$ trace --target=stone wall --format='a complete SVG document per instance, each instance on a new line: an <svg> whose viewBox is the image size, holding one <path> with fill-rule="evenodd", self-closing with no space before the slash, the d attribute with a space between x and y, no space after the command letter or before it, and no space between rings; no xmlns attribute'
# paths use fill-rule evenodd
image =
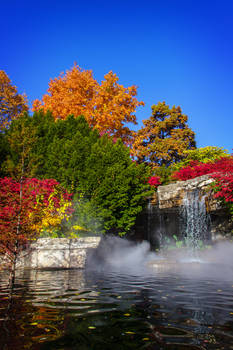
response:
<svg viewBox="0 0 233 350"><path fill-rule="evenodd" d="M30 247L26 250L22 251L18 257L16 267L19 268L47 269L64 268L62 269L77 268L84 268L87 258L99 244L101 237L94 236L96 237L87 237L74 239L62 238L41 238L34 242L30 244Z"/></svg>

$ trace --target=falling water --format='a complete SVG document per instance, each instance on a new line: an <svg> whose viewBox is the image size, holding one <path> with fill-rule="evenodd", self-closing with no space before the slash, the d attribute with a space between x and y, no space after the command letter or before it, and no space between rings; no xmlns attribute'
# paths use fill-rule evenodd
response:
<svg viewBox="0 0 233 350"><path fill-rule="evenodd" d="M153 207L151 203L151 200L149 200L147 208L148 216L147 232L147 239L150 243L151 241L151 235L152 225L153 211Z"/></svg>
<svg viewBox="0 0 233 350"><path fill-rule="evenodd" d="M162 243L162 238L166 235L165 228L163 220L163 216L160 209L154 205L149 200L147 208L147 239L150 243L152 250L156 249L160 247Z"/></svg>
<svg viewBox="0 0 233 350"><path fill-rule="evenodd" d="M199 189L195 189L195 190L187 192L183 200L183 205L181 211L182 229L185 240L188 247L195 254L200 247L203 243L203 241L209 240L210 225L210 221L209 216L206 210L205 200L205 196L202 196Z"/></svg>

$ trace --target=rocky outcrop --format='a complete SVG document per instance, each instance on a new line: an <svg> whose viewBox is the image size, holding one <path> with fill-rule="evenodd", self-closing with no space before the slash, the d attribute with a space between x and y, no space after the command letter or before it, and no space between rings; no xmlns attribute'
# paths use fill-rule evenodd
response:
<svg viewBox="0 0 233 350"><path fill-rule="evenodd" d="M207 175L206 175L185 181L178 181L178 182L163 186L159 186L158 189L156 199L152 200L154 204L157 202L160 209L167 209L179 207L182 205L185 194L189 191L192 191L196 189L200 189L200 195L206 195L206 203L209 211L214 211L220 209L219 203L213 198L212 193L210 186L214 180Z"/></svg>
<svg viewBox="0 0 233 350"><path fill-rule="evenodd" d="M67 269L72 268L84 268L88 255L92 254L93 250L98 246L101 238L96 236L94 237L87 237L74 239L62 238L41 238L34 242L30 244L29 248L21 252L17 260L16 268L20 268L46 269L57 268Z"/></svg>
<svg viewBox="0 0 233 350"><path fill-rule="evenodd" d="M153 249L159 248L168 237L171 241L175 235L181 241L184 237L183 229L184 219L182 215L184 207L184 199L186 199L189 192L196 192L200 200L204 197L206 210L208 217L208 232L202 236L203 240L218 240L232 234L233 232L233 223L230 215L227 209L218 201L214 197L214 193L211 186L214 180L207 175L206 175L185 181L181 181L167 185L159 186L157 191L151 199L146 210L141 215L137 222L135 230L135 236L139 239L145 239L149 240Z"/></svg>

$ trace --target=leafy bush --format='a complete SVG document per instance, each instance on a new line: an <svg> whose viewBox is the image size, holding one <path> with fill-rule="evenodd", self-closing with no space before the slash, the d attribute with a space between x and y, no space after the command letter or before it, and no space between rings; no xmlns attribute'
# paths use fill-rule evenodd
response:
<svg viewBox="0 0 233 350"><path fill-rule="evenodd" d="M34 178L30 179L23 179L20 183L10 178L4 178L0 179L0 229L1 233L0 242L0 250L7 251L10 253L16 243L18 244L26 242L28 239L38 237L43 229L44 227L48 230L58 227L64 218L68 218L72 212L71 195L62 188L58 182L52 179L40 180Z"/></svg>
<svg viewBox="0 0 233 350"><path fill-rule="evenodd" d="M153 176L151 177L150 177L148 181L149 185L155 188L157 188L161 183L160 178L157 176Z"/></svg>
<svg viewBox="0 0 233 350"><path fill-rule="evenodd" d="M160 179L161 184L164 185L168 184L172 181L171 177L172 171L172 166L167 166L163 165L155 169L154 170L154 175L159 177Z"/></svg>
<svg viewBox="0 0 233 350"><path fill-rule="evenodd" d="M230 209L231 213L233 217L233 156L228 156L230 157L221 158L216 161L212 163L199 163L198 161L194 161L189 164L189 166L183 168L173 174L173 178L184 181L190 179L194 178L198 176L209 174L215 181L214 189L216 193L214 197L219 199L226 203Z"/></svg>
<svg viewBox="0 0 233 350"><path fill-rule="evenodd" d="M214 146L206 146L208 147L199 148L191 150L185 150L184 153L184 159L178 163L174 163L172 166L172 172L176 171L189 165L194 161L200 163L211 163L222 158L230 157L230 155L227 150L224 149L220 147Z"/></svg>
<svg viewBox="0 0 233 350"><path fill-rule="evenodd" d="M173 173L172 176L174 179L183 181L194 178L200 176L210 174L216 175L219 174L231 174L233 169L233 157L226 157L218 160L214 162L208 163L202 163L197 161L193 161L189 163L189 165Z"/></svg>

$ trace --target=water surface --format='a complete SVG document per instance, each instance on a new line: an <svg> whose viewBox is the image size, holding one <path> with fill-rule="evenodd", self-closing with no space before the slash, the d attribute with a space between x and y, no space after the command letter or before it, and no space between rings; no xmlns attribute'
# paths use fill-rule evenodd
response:
<svg viewBox="0 0 233 350"><path fill-rule="evenodd" d="M123 349L174 350L215 349L228 350L233 349L233 291L232 270L225 266L190 264L183 270L183 265L169 266L165 264L137 271L125 268L117 269L37 271L27 271L18 273L12 296L7 288L8 276L6 272L1 272L0 303L0 348L6 350L10 349L89 350L115 350ZM216 279L216 270L220 277Z"/></svg>

